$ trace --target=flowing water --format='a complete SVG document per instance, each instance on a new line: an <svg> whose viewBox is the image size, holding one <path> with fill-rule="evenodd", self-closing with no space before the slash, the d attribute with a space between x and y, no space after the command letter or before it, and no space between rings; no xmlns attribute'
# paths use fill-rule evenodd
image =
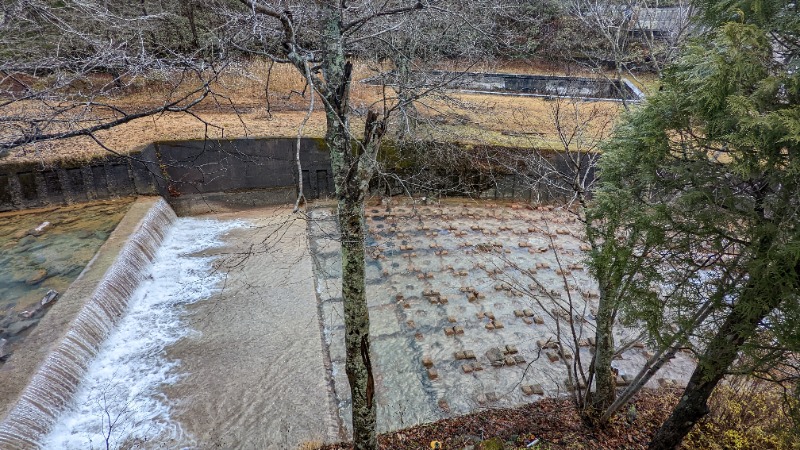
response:
<svg viewBox="0 0 800 450"><path fill-rule="evenodd" d="M186 306L209 297L217 290L222 274L213 270L213 257L197 254L220 245L220 236L240 224L234 221L224 222L191 218L178 218L170 229L140 285L131 298L129 309L106 341L89 367L69 408L43 442L43 447L53 449L82 449L98 447L127 448L136 446L153 447L191 444L191 439L184 434L179 424L171 418L168 402L159 391L163 386L176 383L182 377L178 361L165 358L165 348L192 332L180 319Z"/></svg>
<svg viewBox="0 0 800 450"><path fill-rule="evenodd" d="M53 386L35 389L35 400L16 414L15 427L0 432L0 448L84 449L89 448L235 448L272 449L295 448L305 442L336 441L339 429L325 368L312 269L304 219L282 208L207 217L176 219L140 277L130 280L139 287L132 293L126 311L92 358L88 352L73 357L87 363L75 370L63 369L63 358L55 357L59 367L47 369L46 376L52 380L81 380L78 385L59 396L66 410L50 428L51 419L34 410ZM105 323L78 327L78 335L105 327ZM24 429L42 423L38 429L23 436ZM49 433L41 440L36 436L49 429Z"/></svg>
<svg viewBox="0 0 800 450"><path fill-rule="evenodd" d="M282 449L346 438L350 407L349 388L344 371L341 272L335 215L326 208L313 209L307 220L280 207L178 220L162 200L138 229L56 352L49 357L6 422L0 425L0 448L82 449L87 448L229 448ZM583 250L573 222L561 212L452 205L420 208L409 207L370 209L367 278L379 429L385 431L489 407L510 406L565 392L566 367L577 353L589 360L589 344L584 342L593 333L594 283L582 266ZM563 324L557 307L572 298L579 343L556 352L539 348L539 341L553 339ZM621 373L632 373L645 360L648 350L635 346L614 363ZM493 350L513 345L524 362L508 361L491 366ZM693 364L680 354L665 372L683 381ZM632 339L637 331L617 327L618 340ZM543 390L531 396L520 388L535 385ZM475 356L466 360L457 354L468 351ZM448 333L455 325L462 329L458 334ZM423 363L429 358L433 372Z"/></svg>
<svg viewBox="0 0 800 450"><path fill-rule="evenodd" d="M56 419L72 399L92 360L125 310L132 295L145 276L168 227L175 219L174 211L162 200L151 209L136 231L132 234L116 260L72 324L64 339L47 358L33 377L17 402L0 425L0 449L35 448L41 436L49 431Z"/></svg>
<svg viewBox="0 0 800 450"><path fill-rule="evenodd" d="M366 222L369 228L366 279L379 432L385 432L487 408L510 407L568 393L567 371L579 353L585 366L591 359L590 337L595 334L593 309L597 308L597 285L586 269L579 225L571 213L547 208L531 209L517 205L464 204L455 200L436 205L417 205L401 201L396 205L366 208ZM349 388L344 371L345 362L341 267L335 211L321 207L310 211L309 235L317 267L317 289L339 412L346 427L351 410ZM613 362L622 375L634 375L647 359L648 349L636 344ZM658 376L685 382L694 366L688 355L677 355ZM615 326L615 341L633 344L640 330ZM548 348L561 335L563 351ZM574 318L575 340L567 322L571 313Z"/></svg>
<svg viewBox="0 0 800 450"><path fill-rule="evenodd" d="M127 198L50 209L0 214L0 327L2 327L2 315L11 316L29 308L38 301L51 289L62 292L70 285L93 256L126 212L133 199Z"/></svg>
<svg viewBox="0 0 800 450"><path fill-rule="evenodd" d="M180 371L186 375L163 390L173 406L173 416L198 448L228 448L262 450L294 449L304 445L338 440L339 426L327 376L314 285L311 256L308 249L305 217L286 207L261 209L212 216L219 220L242 220L246 225L227 234L224 240L225 246L211 253L219 256L216 266L225 276L224 288L208 300L188 306L183 322L197 331L168 348L167 355L171 360L180 361Z"/></svg>
<svg viewBox="0 0 800 450"><path fill-rule="evenodd" d="M78 205L0 214L0 367L5 363L5 357L14 352L20 344L39 322L49 307L42 307L39 302L54 292L63 293L78 276L130 207L132 199L127 198Z"/></svg>

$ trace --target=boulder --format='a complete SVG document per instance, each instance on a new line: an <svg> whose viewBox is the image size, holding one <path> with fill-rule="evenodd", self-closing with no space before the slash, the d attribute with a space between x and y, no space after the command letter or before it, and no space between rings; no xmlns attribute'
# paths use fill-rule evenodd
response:
<svg viewBox="0 0 800 450"><path fill-rule="evenodd" d="M489 361L493 363L503 361L504 357L503 353L499 348L495 348L493 347L488 350L485 354Z"/></svg>

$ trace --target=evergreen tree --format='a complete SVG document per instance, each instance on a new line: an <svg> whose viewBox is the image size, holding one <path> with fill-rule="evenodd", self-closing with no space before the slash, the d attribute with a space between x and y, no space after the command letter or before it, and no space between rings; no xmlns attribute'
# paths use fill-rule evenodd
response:
<svg viewBox="0 0 800 450"><path fill-rule="evenodd" d="M673 449L708 411L707 400L715 387L728 372L772 374L788 352L800 349L800 240L800 73L800 16L795 2L777 0L703 2L705 34L688 46L682 58L666 74L660 91L623 119L601 162L601 182L591 214L608 216L605 243L610 252L593 254L594 264L601 270L614 264L637 268L639 286L647 288L630 296L621 307L627 319L644 321L654 342L662 347L677 342L696 351L698 364L679 403L652 441L650 449ZM613 236L631 236L643 236L632 248L619 248Z"/></svg>

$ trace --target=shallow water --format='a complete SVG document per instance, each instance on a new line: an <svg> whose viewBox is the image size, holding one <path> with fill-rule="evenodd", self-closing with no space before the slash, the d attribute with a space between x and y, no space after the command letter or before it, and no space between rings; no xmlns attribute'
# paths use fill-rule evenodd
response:
<svg viewBox="0 0 800 450"><path fill-rule="evenodd" d="M0 315L9 315L26 310L41 299L51 288L62 293L73 282L126 213L133 199L126 198L20 213L7 213L0 215ZM36 231L36 227L41 227L41 231Z"/></svg>
<svg viewBox="0 0 800 450"><path fill-rule="evenodd" d="M586 366L591 358L588 338L595 335L593 309L597 307L596 284L585 268L579 225L569 212L553 211L551 207L533 210L511 205L461 204L456 201L433 206L399 204L391 208L385 206L367 208L366 219L371 234L367 251L367 295L378 408L378 431L388 431L486 408L513 406L542 399L542 395L527 395L521 387L539 385L546 397L568 393L567 370L578 353ZM344 333L338 234L334 212L323 208L312 210L310 227L311 245L318 265L316 286L321 300L322 320L333 369L339 412L345 426L349 426L350 404L348 382L344 373ZM647 349L633 347L614 363L620 374L633 375L646 360ZM685 355L678 355L658 376L685 382L694 365ZM492 367L488 353L494 348L516 347L517 353L504 355L504 363ZM557 314L572 301L576 340L582 341L575 346L566 320ZM538 341L555 341L560 331L566 352L560 356L553 350L540 350ZM615 329L617 344L636 340L638 330L617 326ZM432 302L424 291L436 290L447 302ZM430 377L422 358L430 358L437 376ZM504 326L496 329L487 328L490 313ZM457 359L457 352L473 351L475 359ZM536 323L534 317L519 317L521 310L530 310L542 323ZM505 362L505 356L521 356L525 362ZM450 335L445 330L458 325L464 332ZM469 299L469 292L480 293L480 298ZM483 370L471 370L477 362Z"/></svg>
<svg viewBox="0 0 800 450"><path fill-rule="evenodd" d="M340 257L335 215L321 207L310 212L310 222L280 209L217 215L212 219L179 219L158 254L149 280L145 281L130 304L130 309L91 366L71 409L48 438L46 448L103 448L108 438L114 447L219 448L281 449L346 437L350 414L350 395L344 368ZM540 399L541 395L524 396L521 385L540 384L547 397L565 393L566 367L571 357L548 358L535 341L554 338L559 329L551 308L571 295L576 312L583 316L577 331L580 338L593 335L591 308L597 305L590 293L597 288L583 267L563 276L556 274L556 253L564 266L583 262L577 229L562 213L453 205L444 207L369 209L367 219L371 231L367 276L379 431L386 431L491 407L511 406ZM486 351L509 344L516 346L525 363L492 367ZM614 365L629 374L644 362L646 349L631 348ZM666 368L665 376L683 381L693 365L681 355ZM514 312L528 307L544 319L541 324L528 323ZM446 304L433 304L422 292L432 289L449 298ZM489 311L505 324L503 329L487 330ZM430 378L422 358L430 357L439 376ZM617 339L631 339L637 331L617 327ZM473 350L477 360L457 360L455 352ZM567 346L569 350L590 359L588 346ZM549 295L527 287L536 281L552 291ZM463 289L468 287L484 295L471 302ZM462 326L465 333L452 336L443 331L452 326ZM481 363L484 370L465 372L464 364ZM530 274L537 262L551 265Z"/></svg>
<svg viewBox="0 0 800 450"><path fill-rule="evenodd" d="M175 418L200 448L272 449L281 450L337 439L339 430L330 387L327 381L311 261L304 217L286 208L266 208L232 214L214 215L220 221L231 216L246 223L244 227L233 230L224 238L225 246L213 253L221 255L216 264L225 277L224 288L208 300L190 305L184 319L196 332L171 346L166 353L171 360L180 361L180 370L187 375L164 390L175 410Z"/></svg>

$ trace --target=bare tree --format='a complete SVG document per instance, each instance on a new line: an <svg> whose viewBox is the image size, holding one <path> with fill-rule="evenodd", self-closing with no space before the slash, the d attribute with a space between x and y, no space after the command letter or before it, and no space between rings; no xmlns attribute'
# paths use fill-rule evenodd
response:
<svg viewBox="0 0 800 450"><path fill-rule="evenodd" d="M59 7L43 1L4 2L0 27L0 158L12 150L28 144L80 136L96 139L96 133L143 117L164 113L189 113L206 99L217 99L213 87L227 63L211 50L212 40L198 40L188 48L174 25L182 19L179 2L142 2L135 6L105 2L68 2ZM144 104L127 104L118 97L128 89L146 83L157 84L160 96ZM198 23L205 15L194 19L194 34L202 33Z"/></svg>

